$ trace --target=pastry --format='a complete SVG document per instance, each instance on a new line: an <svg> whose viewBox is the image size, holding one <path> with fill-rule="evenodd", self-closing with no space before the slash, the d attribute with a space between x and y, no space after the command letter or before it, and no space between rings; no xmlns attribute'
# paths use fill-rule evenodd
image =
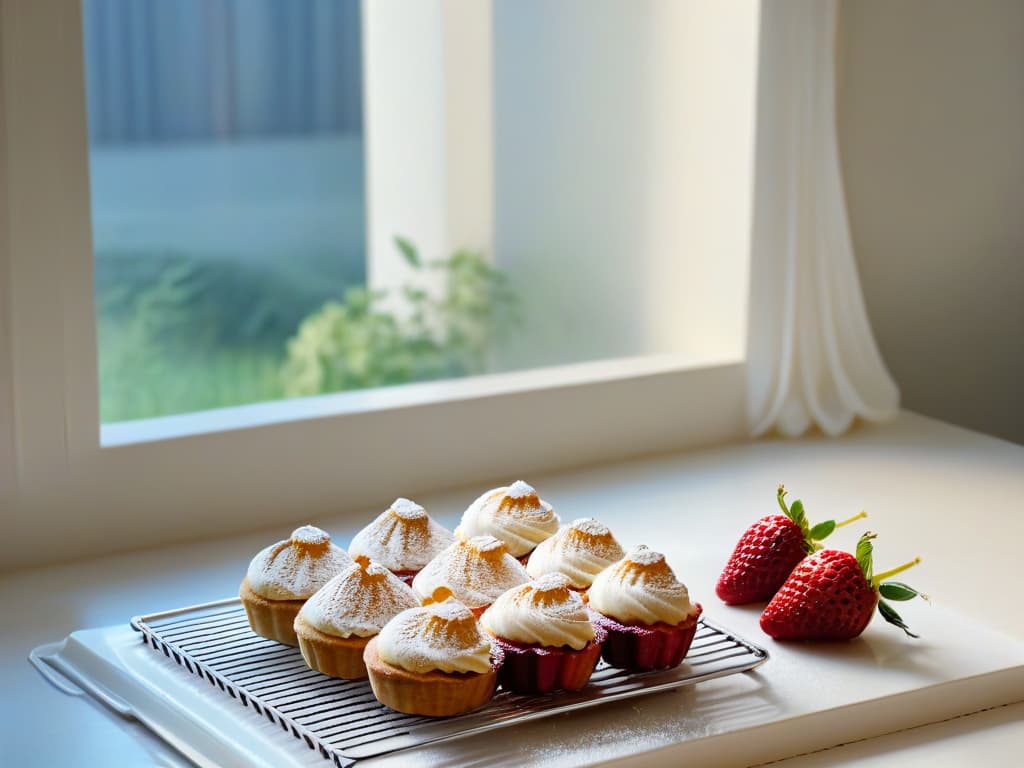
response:
<svg viewBox="0 0 1024 768"><path fill-rule="evenodd" d="M478 616L500 595L507 590L530 581L525 569L516 558L509 555L505 544L491 536L478 536L465 540L457 540L425 566L412 582L412 590L421 601L433 597L437 588L447 588L456 600L467 606Z"/></svg>
<svg viewBox="0 0 1024 768"><path fill-rule="evenodd" d="M601 655L610 665L632 671L670 668L680 664L688 650L695 634L702 606L690 602L687 588L678 580L662 554L641 545L628 552L623 559L599 573L589 590L589 605L595 625L606 630L608 634Z"/></svg>
<svg viewBox="0 0 1024 768"><path fill-rule="evenodd" d="M505 592L480 617L481 626L504 652L505 660L499 672L499 682L502 688L513 692L546 694L556 690L576 691L586 686L598 660L606 632L591 623L586 607L578 592L570 588L569 578L560 573L550 573L537 580Z"/></svg>
<svg viewBox="0 0 1024 768"><path fill-rule="evenodd" d="M355 562L329 581L303 605L293 624L303 657L310 668L330 676L347 679L361 679L367 676L362 654L371 637L375 636L388 621L403 610L417 607L419 603L409 587L383 566L362 555L357 555Z"/></svg>
<svg viewBox="0 0 1024 768"><path fill-rule="evenodd" d="M479 535L491 535L506 543L510 554L524 562L537 545L557 532L560 521L550 504L540 499L535 489L523 481L517 481L510 486L493 489L483 494L471 504L464 513L460 524L455 531L455 537L466 540Z"/></svg>
<svg viewBox="0 0 1024 768"><path fill-rule="evenodd" d="M625 553L606 525L591 518L573 520L571 525L561 528L555 535L540 543L531 555L526 567L530 576L536 579L548 573L561 573L567 576L572 587L582 592L587 590L598 573L623 557Z"/></svg>
<svg viewBox="0 0 1024 768"><path fill-rule="evenodd" d="M252 630L257 634L287 645L299 645L293 626L295 619L304 602L332 578L352 562L345 552L331 542L329 534L313 526L307 525L294 530L290 538L267 547L253 558L240 588L240 596Z"/></svg>
<svg viewBox="0 0 1024 768"><path fill-rule="evenodd" d="M427 563L455 541L452 533L431 519L422 506L400 497L383 513L355 535L349 547L349 555L354 558L364 555L387 568L408 584Z"/></svg>
<svg viewBox="0 0 1024 768"><path fill-rule="evenodd" d="M466 606L452 599L403 611L386 624L377 637L371 639L364 652L364 658L374 696L383 704L402 713L432 716L450 716L470 711L483 705L493 696L497 683L497 673L503 658L502 653L481 631L474 615Z"/></svg>

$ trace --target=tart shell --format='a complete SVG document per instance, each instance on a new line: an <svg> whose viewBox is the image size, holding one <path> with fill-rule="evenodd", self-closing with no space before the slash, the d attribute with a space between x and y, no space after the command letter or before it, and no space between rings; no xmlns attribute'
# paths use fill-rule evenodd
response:
<svg viewBox="0 0 1024 768"><path fill-rule="evenodd" d="M367 671L362 657L370 638L354 636L345 638L325 633L312 626L300 616L295 619L294 628L303 658L311 669L332 677L353 680L367 678Z"/></svg>
<svg viewBox="0 0 1024 768"><path fill-rule="evenodd" d="M501 650L492 646L491 661L492 669L485 673L448 673L437 671L422 673L412 672L389 664L381 659L377 650L376 637L367 644L363 657L374 696L383 704L401 713L439 717L458 715L477 709L491 699L497 686L498 669L502 665L503 657Z"/></svg>
<svg viewBox="0 0 1024 768"><path fill-rule="evenodd" d="M503 689L517 693L546 694L557 690L576 691L587 685L599 658L606 632L601 628L595 627L596 637L580 650L575 650L565 646L553 647L520 643L496 636L493 641L504 651L505 661L498 673L499 682Z"/></svg>
<svg viewBox="0 0 1024 768"><path fill-rule="evenodd" d="M693 641L702 609L700 604L695 604L695 613L678 625L659 623L653 625L637 624L623 624L610 617L592 611L592 622L607 631L607 638L602 648L601 656L611 666L637 672L672 668L681 664Z"/></svg>
<svg viewBox="0 0 1024 768"><path fill-rule="evenodd" d="M250 586L246 577L241 584L239 594L253 632L264 637L289 646L299 646L293 624L305 600L272 600L255 593Z"/></svg>

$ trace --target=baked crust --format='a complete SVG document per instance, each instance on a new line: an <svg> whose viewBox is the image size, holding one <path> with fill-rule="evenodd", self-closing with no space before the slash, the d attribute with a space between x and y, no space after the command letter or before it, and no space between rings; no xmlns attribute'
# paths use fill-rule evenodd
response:
<svg viewBox="0 0 1024 768"><path fill-rule="evenodd" d="M636 672L674 668L682 663L694 639L702 609L700 603L694 603L695 613L677 625L669 625L661 622L651 625L639 623L625 624L595 611L591 611L591 619L595 626L603 629L608 633L600 655L611 666Z"/></svg>
<svg viewBox="0 0 1024 768"><path fill-rule="evenodd" d="M368 676L363 660L363 651L371 638L354 636L345 638L325 633L312 626L299 615L294 621L294 629L303 658L311 669L332 677L351 680L364 679Z"/></svg>
<svg viewBox="0 0 1024 768"><path fill-rule="evenodd" d="M605 634L602 628L595 628L597 636L581 649L575 650L565 646L556 648L532 644L519 643L502 637L496 637L495 641L503 650L505 657L504 663L499 671L499 681L503 689L517 693L544 694L559 690L578 691L587 685L600 656Z"/></svg>
<svg viewBox="0 0 1024 768"><path fill-rule="evenodd" d="M382 704L402 713L440 717L461 714L478 708L491 699L497 686L497 672L503 660L503 655L499 649L492 649L491 670L485 673L449 673L434 671L424 673L412 672L389 664L381 659L377 650L376 638L372 638L367 645L363 656L371 686L376 697Z"/></svg>
<svg viewBox="0 0 1024 768"><path fill-rule="evenodd" d="M263 597L252 590L247 577L241 583L239 594L253 632L259 635L286 645L295 646L299 645L293 624L305 600L274 600Z"/></svg>

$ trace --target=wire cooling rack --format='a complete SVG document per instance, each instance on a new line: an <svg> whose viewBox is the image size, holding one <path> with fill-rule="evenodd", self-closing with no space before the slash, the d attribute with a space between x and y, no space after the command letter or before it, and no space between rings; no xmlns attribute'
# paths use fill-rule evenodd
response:
<svg viewBox="0 0 1024 768"><path fill-rule="evenodd" d="M400 714L378 703L367 681L346 681L325 676L308 668L298 648L285 646L253 634L238 598L133 618L131 624L151 647L162 652L192 674L202 677L244 706L252 707L340 768L352 765L357 760L445 739L451 739L578 709L709 680L754 669L768 660L767 651L702 618L685 662L675 669L641 674L628 673L599 662L589 684L583 690L534 697L499 691L485 707L472 713L445 719Z"/></svg>

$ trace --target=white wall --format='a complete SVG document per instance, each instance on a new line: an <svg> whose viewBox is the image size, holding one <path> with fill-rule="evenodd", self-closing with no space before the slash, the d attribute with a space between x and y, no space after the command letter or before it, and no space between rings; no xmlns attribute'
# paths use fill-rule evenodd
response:
<svg viewBox="0 0 1024 768"><path fill-rule="evenodd" d="M1024 443L1024 407L1021 403L1021 383L1024 379L1024 3L1017 0L859 0L842 4L840 28L839 128L851 225L869 314L883 355L901 387L904 407Z"/></svg>
<svg viewBox="0 0 1024 768"><path fill-rule="evenodd" d="M744 349L758 4L667 0L494 0L495 246L498 264L515 278L525 298L525 326L502 363L514 367L629 355L680 352L697 359L741 357Z"/></svg>

